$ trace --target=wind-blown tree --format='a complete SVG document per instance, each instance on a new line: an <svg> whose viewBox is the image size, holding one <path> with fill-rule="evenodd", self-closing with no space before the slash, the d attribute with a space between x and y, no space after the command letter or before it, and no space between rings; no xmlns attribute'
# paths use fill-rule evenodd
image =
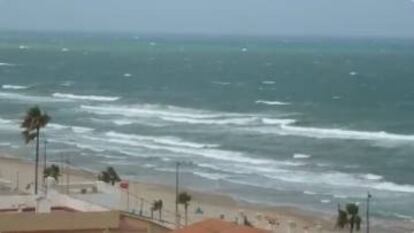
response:
<svg viewBox="0 0 414 233"><path fill-rule="evenodd" d="M349 221L350 227L350 233L353 233L355 227L358 232L360 229L361 224L362 220L361 217L359 215L359 206L353 203L350 203L346 205L346 210L349 216L348 223Z"/></svg>
<svg viewBox="0 0 414 233"><path fill-rule="evenodd" d="M98 176L98 180L100 180L106 183L111 183L113 185L117 182L121 181L121 180L119 176L113 167L107 167L107 169L106 170L101 172Z"/></svg>
<svg viewBox="0 0 414 233"><path fill-rule="evenodd" d="M185 225L187 225L188 221L188 210L189 202L190 202L192 198L187 192L183 192L179 194L178 199L178 203L183 205L184 206L185 214Z"/></svg>
<svg viewBox="0 0 414 233"><path fill-rule="evenodd" d="M344 228L348 223L348 219L347 212L345 210L341 209L340 205L338 203L338 214L337 218L336 227L340 229L344 229Z"/></svg>
<svg viewBox="0 0 414 233"><path fill-rule="evenodd" d="M46 127L51 118L45 113L41 111L41 109L37 106L30 108L27 112L20 127L24 129L22 133L26 144L29 144L31 141L36 140L36 144L35 167L35 183L34 181L35 187L35 194L39 193L38 192L38 177L39 155L39 150L40 132L41 128Z"/></svg>
<svg viewBox="0 0 414 233"><path fill-rule="evenodd" d="M45 178L49 177L53 177L57 182L59 178L59 176L61 176L60 172L60 168L56 165L55 166L54 164L44 169L43 174Z"/></svg>
<svg viewBox="0 0 414 233"><path fill-rule="evenodd" d="M159 213L159 220L162 221L162 212L163 206L163 202L161 199L155 202L156 204L156 209Z"/></svg>
<svg viewBox="0 0 414 233"><path fill-rule="evenodd" d="M156 200L152 203L151 212L151 217L153 220L153 213L157 211L159 212L159 219L161 222L161 217L163 216L161 216L163 205L163 204L162 200Z"/></svg>

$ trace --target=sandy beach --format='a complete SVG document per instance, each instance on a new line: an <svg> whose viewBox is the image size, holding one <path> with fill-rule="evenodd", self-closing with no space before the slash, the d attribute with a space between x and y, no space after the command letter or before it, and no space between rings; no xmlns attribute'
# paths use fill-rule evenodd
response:
<svg viewBox="0 0 414 233"><path fill-rule="evenodd" d="M342 232L335 229L335 216L308 211L290 207L273 207L257 204L242 202L225 195L187 190L182 187L180 191L188 191L192 197L188 211L188 222L193 223L205 218L211 217L215 218L222 217L229 221L237 221L241 222L241 211L245 214L251 223L256 227L271 230L270 226L266 220L267 217L276 218L278 225L274 228L276 232L287 232L289 224L296 224L296 232ZM164 205L162 218L166 221L174 223L175 199L175 188L166 186L139 182L137 181L129 181L129 197L125 192L121 197L119 208L137 211L142 208L146 216L150 215L149 207L151 202L159 199L163 200ZM26 161L3 155L0 159L0 175L3 186L8 186L13 189L17 189L22 192L27 192L27 185L33 182L33 163L30 161ZM59 183L66 182L74 183L96 181L97 173L74 168L65 168ZM405 222L397 222L391 221L387 222L387 230L382 226L385 224L376 225L374 220L373 231L378 232L412 232L413 223ZM179 206L180 215L184 215L183 207ZM154 218L159 218L158 212L154 214ZM70 180L67 179L67 174L70 174ZM343 232L348 232L346 228Z"/></svg>

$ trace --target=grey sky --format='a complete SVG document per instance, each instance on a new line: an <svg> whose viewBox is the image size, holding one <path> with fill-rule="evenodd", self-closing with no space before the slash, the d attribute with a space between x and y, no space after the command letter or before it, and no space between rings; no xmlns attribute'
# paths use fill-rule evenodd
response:
<svg viewBox="0 0 414 233"><path fill-rule="evenodd" d="M0 29L23 30L64 30L87 31L128 31L142 33L148 32L155 33L246 34L251 35L316 35L339 36L373 36L414 37L414 0L0 0Z"/></svg>

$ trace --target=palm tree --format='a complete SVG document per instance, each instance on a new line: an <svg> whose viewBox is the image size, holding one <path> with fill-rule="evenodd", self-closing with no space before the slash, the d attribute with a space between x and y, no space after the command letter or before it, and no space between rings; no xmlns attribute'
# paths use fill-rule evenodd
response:
<svg viewBox="0 0 414 233"><path fill-rule="evenodd" d="M101 172L98 176L98 180L100 180L106 183L111 183L113 185L117 182L121 181L121 180L119 176L113 167L107 167L107 169L106 170Z"/></svg>
<svg viewBox="0 0 414 233"><path fill-rule="evenodd" d="M51 118L45 113L41 111L41 109L37 106L30 108L27 112L20 127L24 129L22 133L24 137L26 144L27 144L36 139L36 147L35 168L35 194L39 193L38 192L38 176L39 154L39 145L40 129L46 127Z"/></svg>
<svg viewBox="0 0 414 233"><path fill-rule="evenodd" d="M346 205L346 210L349 216L350 216L348 221L350 225L350 233L353 233L355 227L358 232L360 229L360 228L362 220L360 216L358 215L359 209L358 205L357 205L353 203L350 203Z"/></svg>
<svg viewBox="0 0 414 233"><path fill-rule="evenodd" d="M158 206L159 216L159 220L162 221L162 212L163 206L163 202L160 198L160 200L158 200Z"/></svg>
<svg viewBox="0 0 414 233"><path fill-rule="evenodd" d="M344 229L344 228L348 223L348 219L347 212L342 209L341 208L339 204L338 205L338 214L337 218L336 227L340 229Z"/></svg>
<svg viewBox="0 0 414 233"><path fill-rule="evenodd" d="M187 225L188 219L188 210L189 202L190 202L192 198L187 192L183 192L179 194L178 199L178 203L184 205L185 213L185 225Z"/></svg>
<svg viewBox="0 0 414 233"><path fill-rule="evenodd" d="M43 173L45 178L51 176L49 177L53 177L57 182L59 178L59 176L61 176L60 172L60 168L56 165L52 164L52 165L46 168Z"/></svg>
<svg viewBox="0 0 414 233"><path fill-rule="evenodd" d="M153 213L156 211L160 212L159 213L159 220L162 221L162 215L163 201L161 200L155 200L152 205L151 210L151 217L153 220Z"/></svg>

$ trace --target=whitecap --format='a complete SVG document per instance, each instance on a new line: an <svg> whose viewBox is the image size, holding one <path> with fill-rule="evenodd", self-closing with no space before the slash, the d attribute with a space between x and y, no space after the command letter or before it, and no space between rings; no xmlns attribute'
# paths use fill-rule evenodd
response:
<svg viewBox="0 0 414 233"><path fill-rule="evenodd" d="M274 119L270 118L262 118L262 122L263 124L274 125L280 125L293 124L297 121L296 120L292 119L278 119L272 118Z"/></svg>
<svg viewBox="0 0 414 233"><path fill-rule="evenodd" d="M97 101L110 102L115 101L120 99L120 97L103 96L87 95L79 95L71 94L59 93L56 93L52 94L53 97L66 99L79 100L84 100Z"/></svg>
<svg viewBox="0 0 414 233"><path fill-rule="evenodd" d="M61 83L61 86L69 87L73 85L75 83L72 81L65 81Z"/></svg>
<svg viewBox="0 0 414 233"><path fill-rule="evenodd" d="M124 73L123 76L126 77L132 77L132 74L130 73Z"/></svg>
<svg viewBox="0 0 414 233"><path fill-rule="evenodd" d="M25 45L19 45L19 47L18 48L22 50L29 49L29 47Z"/></svg>
<svg viewBox="0 0 414 233"><path fill-rule="evenodd" d="M317 195L317 193L312 191L305 190L303 193L307 195L311 195L314 196L312 195Z"/></svg>
<svg viewBox="0 0 414 233"><path fill-rule="evenodd" d="M134 121L122 119L118 119L120 120L113 120L113 123L120 126L129 125L133 124L134 122Z"/></svg>
<svg viewBox="0 0 414 233"><path fill-rule="evenodd" d="M218 145L214 144L202 144L193 142L185 141L179 138L175 137L160 137L146 136L130 134L116 133L118 132L116 132L111 131L104 134L107 136L117 138L121 138L129 140L133 140L146 141L152 142L158 144L170 145L184 147L197 148L201 149L202 148L211 148L218 147Z"/></svg>
<svg viewBox="0 0 414 233"><path fill-rule="evenodd" d="M349 72L349 75L352 76L356 76L359 74L357 72L353 71Z"/></svg>
<svg viewBox="0 0 414 233"><path fill-rule="evenodd" d="M226 86L232 84L230 82L220 81L214 81L211 83L218 85Z"/></svg>
<svg viewBox="0 0 414 233"><path fill-rule="evenodd" d="M362 176L364 177L362 178L369 180L379 180L383 179L383 177L379 175L371 174L366 174Z"/></svg>
<svg viewBox="0 0 414 233"><path fill-rule="evenodd" d="M20 85L16 85L4 84L6 85L2 85L2 89L6 89L17 90L21 90L26 89L29 87Z"/></svg>
<svg viewBox="0 0 414 233"><path fill-rule="evenodd" d="M298 153L296 154L294 154L293 157L295 159L307 159L311 157L311 155Z"/></svg>
<svg viewBox="0 0 414 233"><path fill-rule="evenodd" d="M258 100L254 102L257 104L272 105L278 106L289 105L291 104L287 102L275 101L259 100Z"/></svg>
<svg viewBox="0 0 414 233"><path fill-rule="evenodd" d="M265 85L273 85L277 82L273 81L262 81L262 84Z"/></svg>
<svg viewBox="0 0 414 233"><path fill-rule="evenodd" d="M229 176L223 174L215 173L209 173L197 171L194 171L193 174L203 178L211 180L216 180L214 181L219 180L225 179Z"/></svg>
<svg viewBox="0 0 414 233"><path fill-rule="evenodd" d="M349 198L345 195L337 194L332 195L335 197L333 198L341 199L345 199Z"/></svg>
<svg viewBox="0 0 414 233"><path fill-rule="evenodd" d="M13 120L0 118L0 129L3 130L11 131L15 131L19 130L19 126L17 122Z"/></svg>
<svg viewBox="0 0 414 233"><path fill-rule="evenodd" d="M9 63L0 62L0 66L15 66L15 64Z"/></svg>
<svg viewBox="0 0 414 233"><path fill-rule="evenodd" d="M324 204L328 204L331 203L331 200L327 199L323 199L319 201Z"/></svg>
<svg viewBox="0 0 414 233"><path fill-rule="evenodd" d="M63 48L62 47L61 52L68 52L70 50L67 48Z"/></svg>
<svg viewBox="0 0 414 233"><path fill-rule="evenodd" d="M241 51L243 52L247 52L249 50L246 48L242 48Z"/></svg>
<svg viewBox="0 0 414 233"><path fill-rule="evenodd" d="M34 96L21 94L5 92L0 92L0 99L4 99L14 101L31 102L37 103L42 102L69 102L70 100L59 99L55 99L50 97L38 96Z"/></svg>
<svg viewBox="0 0 414 233"><path fill-rule="evenodd" d="M71 128L74 133L82 134L84 133L88 133L94 131L94 129L86 127L74 126L71 127Z"/></svg>
<svg viewBox="0 0 414 233"><path fill-rule="evenodd" d="M377 132L364 131L360 131L341 129L316 128L312 127L304 127L289 125L281 125L280 129L275 129L274 132L275 133L283 135L290 135L307 137L329 139L341 139L360 140L391 141L410 142L414 142L414 135L408 135L396 134L388 133L383 131Z"/></svg>
<svg viewBox="0 0 414 233"><path fill-rule="evenodd" d="M5 147L10 147L12 144L8 142L0 142L0 146Z"/></svg>

